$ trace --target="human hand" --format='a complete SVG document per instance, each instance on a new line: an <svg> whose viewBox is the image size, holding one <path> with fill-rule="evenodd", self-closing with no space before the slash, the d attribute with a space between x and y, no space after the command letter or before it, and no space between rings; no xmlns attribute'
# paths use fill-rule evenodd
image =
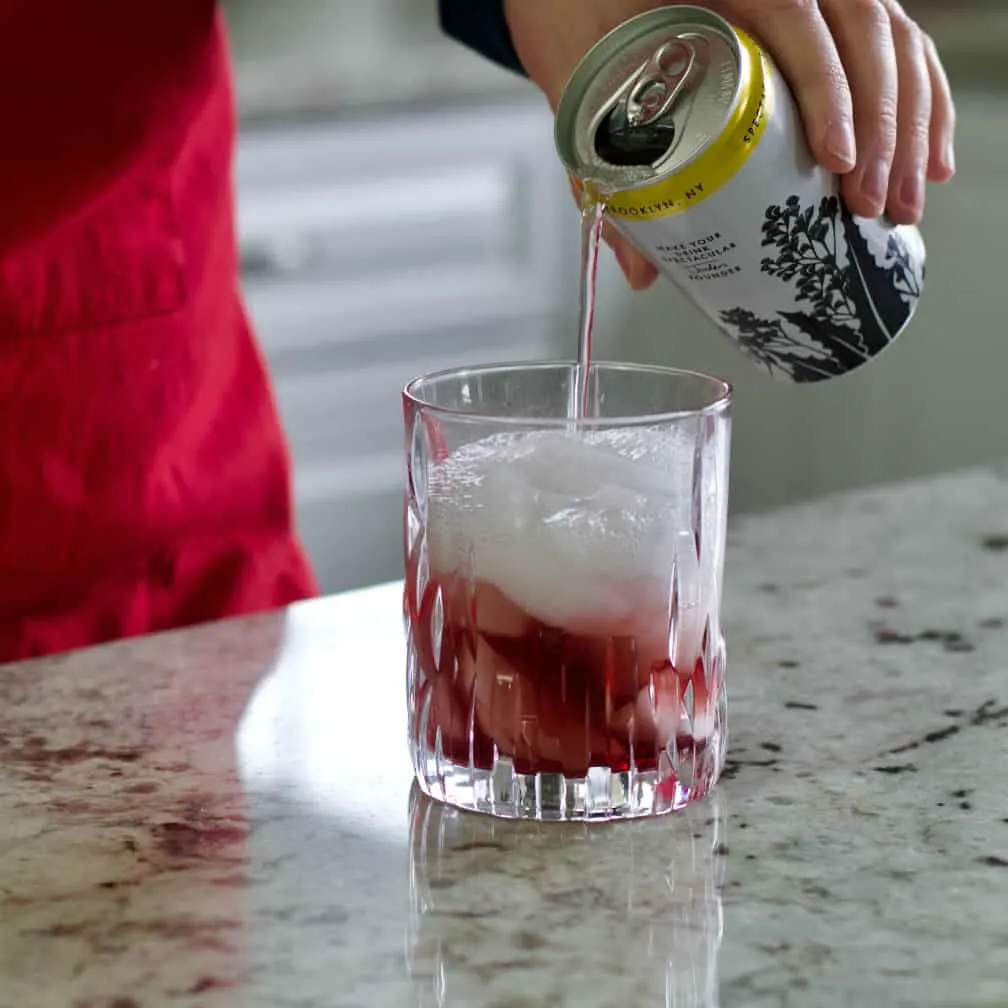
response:
<svg viewBox="0 0 1008 1008"><path fill-rule="evenodd" d="M752 35L766 47L794 92L812 153L824 168L842 176L841 192L852 213L873 218L885 212L895 224L917 223L925 204L925 182L947 182L955 172L954 142L955 110L947 78L932 41L894 0L705 0L704 5ZM531 79L542 89L554 111L567 79L580 59L602 35L636 14L668 4L658 0L504 0L505 13L518 56ZM642 290L654 283L658 270L611 227L605 234L631 287Z"/></svg>

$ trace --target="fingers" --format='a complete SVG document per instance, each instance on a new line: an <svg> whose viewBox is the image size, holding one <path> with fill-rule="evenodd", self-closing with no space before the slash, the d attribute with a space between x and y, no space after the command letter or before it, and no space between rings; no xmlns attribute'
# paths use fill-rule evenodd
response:
<svg viewBox="0 0 1008 1008"><path fill-rule="evenodd" d="M834 35L846 72L853 99L855 129L857 141L857 166L841 185L844 197L852 212L867 217L878 217L885 208L897 138L898 80L891 21L888 13L878 0L824 0L822 6L824 15Z"/></svg>
<svg viewBox="0 0 1008 1008"><path fill-rule="evenodd" d="M928 180L936 182L945 182L952 178L955 172L955 154L954 149L956 113L949 82L933 41L928 35L922 35L922 41L931 85L932 105L929 133Z"/></svg>
<svg viewBox="0 0 1008 1008"><path fill-rule="evenodd" d="M898 101L896 143L886 207L888 215L894 223L909 224L918 222L923 214L929 158L929 140L932 111L932 89L921 29L902 11L896 0L888 3L898 79Z"/></svg>
<svg viewBox="0 0 1008 1008"><path fill-rule="evenodd" d="M895 223L916 223L924 209L926 181L947 181L955 171L954 142L955 112L947 77L931 39L907 16L898 0L766 0L759 5L723 0L718 6L738 13L770 51L795 94L812 152L822 166L844 176L841 184L845 201L859 216L876 217L885 211Z"/></svg>
<svg viewBox="0 0 1008 1008"><path fill-rule="evenodd" d="M658 277L658 269L646 258L625 238L608 223L603 226L603 238L609 245L630 287L636 291L642 291L652 286Z"/></svg>
<svg viewBox="0 0 1008 1008"><path fill-rule="evenodd" d="M811 149L818 162L829 170L841 175L853 169L858 152L853 127L856 113L838 47L816 0L765 0L761 5L748 7L746 20L771 53L797 100Z"/></svg>

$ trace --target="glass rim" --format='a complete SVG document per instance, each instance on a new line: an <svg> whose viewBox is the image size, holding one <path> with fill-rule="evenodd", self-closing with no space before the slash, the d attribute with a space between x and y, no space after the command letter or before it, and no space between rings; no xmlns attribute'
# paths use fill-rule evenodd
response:
<svg viewBox="0 0 1008 1008"><path fill-rule="evenodd" d="M711 401L698 408L649 412L623 416L589 417L572 418L567 416L548 417L518 416L503 416L482 410L469 410L435 404L419 394L419 387L426 382L503 374L508 372L576 369L579 363L569 360L529 360L492 362L442 369L414 377L403 388L401 397L421 409L462 422L489 423L505 426L536 428L565 427L625 427L678 421L725 414L733 403L734 389L730 381L705 372L657 365L612 361L592 361L591 370L659 375L667 377L688 379L709 385L712 390Z"/></svg>

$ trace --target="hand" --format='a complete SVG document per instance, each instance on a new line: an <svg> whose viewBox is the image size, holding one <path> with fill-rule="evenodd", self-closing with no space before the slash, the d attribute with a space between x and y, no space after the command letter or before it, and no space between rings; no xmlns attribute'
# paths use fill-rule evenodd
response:
<svg viewBox="0 0 1008 1008"><path fill-rule="evenodd" d="M945 182L954 175L954 107L947 78L931 39L907 16L897 0L706 0L705 5L760 40L774 59L796 96L812 153L824 168L842 176L842 194L852 212L875 218L885 211L894 223L917 223L923 213L926 181ZM634 15L665 5L659 0L504 0L505 13L518 55L530 77L542 89L554 110L575 64L602 35ZM647 288L657 277L656 269L611 228L605 234L631 287Z"/></svg>

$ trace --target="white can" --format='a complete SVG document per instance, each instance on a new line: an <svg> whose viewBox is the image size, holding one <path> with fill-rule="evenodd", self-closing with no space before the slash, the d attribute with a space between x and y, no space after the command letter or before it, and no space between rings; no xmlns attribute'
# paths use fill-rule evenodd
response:
<svg viewBox="0 0 1008 1008"><path fill-rule="evenodd" d="M608 219L750 357L774 376L801 383L845 374L881 353L905 327L916 309L924 278L925 247L917 228L852 216L839 196L839 179L816 164L806 143L794 99L775 65L751 38L708 10L676 5L641 14L611 31L582 59L565 88L556 116L556 147L567 169L591 190L605 195Z"/></svg>

